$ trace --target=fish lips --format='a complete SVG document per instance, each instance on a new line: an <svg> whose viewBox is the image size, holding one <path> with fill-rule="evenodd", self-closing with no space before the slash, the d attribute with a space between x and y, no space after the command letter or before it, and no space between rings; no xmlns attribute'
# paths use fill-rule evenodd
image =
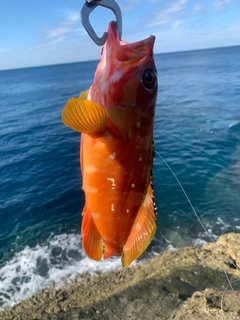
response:
<svg viewBox="0 0 240 320"><path fill-rule="evenodd" d="M108 26L107 35L107 39L102 51L106 51L106 56L110 57L113 62L114 59L120 62L131 63L137 62L143 59L148 56L153 54L153 49L155 40L155 36L151 35L147 38L136 42L130 43L120 40L117 29L117 24L115 21L111 21Z"/></svg>

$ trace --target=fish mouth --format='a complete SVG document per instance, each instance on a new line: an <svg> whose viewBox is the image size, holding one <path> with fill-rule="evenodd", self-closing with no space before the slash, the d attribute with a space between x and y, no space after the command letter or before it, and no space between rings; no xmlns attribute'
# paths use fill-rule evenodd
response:
<svg viewBox="0 0 240 320"><path fill-rule="evenodd" d="M104 50L109 53L109 56L119 61L120 62L124 62L131 61L131 64L135 60L140 60L148 55L152 54L155 40L155 36L151 35L147 38L136 42L130 43L120 40L118 35L117 24L115 21L109 23L107 32L108 36L107 35L107 40L104 46Z"/></svg>

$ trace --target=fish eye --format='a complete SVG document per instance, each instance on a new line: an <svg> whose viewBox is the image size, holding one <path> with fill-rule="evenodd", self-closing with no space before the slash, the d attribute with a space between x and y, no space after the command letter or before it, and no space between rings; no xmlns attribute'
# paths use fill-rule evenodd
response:
<svg viewBox="0 0 240 320"><path fill-rule="evenodd" d="M152 69L146 69L143 74L142 79L142 83L144 87L145 88L149 90L150 90L154 89L157 83L157 78L156 71Z"/></svg>

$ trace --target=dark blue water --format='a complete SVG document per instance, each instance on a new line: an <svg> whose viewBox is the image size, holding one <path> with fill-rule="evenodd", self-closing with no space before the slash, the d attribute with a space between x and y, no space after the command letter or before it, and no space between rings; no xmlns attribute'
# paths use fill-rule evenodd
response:
<svg viewBox="0 0 240 320"><path fill-rule="evenodd" d="M80 92L89 88L92 83L97 61L72 64L4 71L0 71L0 172L1 182L0 205L0 307L13 304L29 296L52 281L59 281L62 276L88 271L104 270L121 265L118 258L96 263L86 258L81 248L80 225L84 198L81 189L81 176L79 168L79 134L62 125L61 112L67 100L72 96L78 96ZM169 164L181 182L205 226L214 238L225 232L239 232L240 226L240 46L226 48L156 55L155 58L158 71L159 87L155 127L155 145L157 150ZM146 258L167 248L201 243L209 239L207 234L199 224L175 179L160 158L156 155L154 169L154 188L158 211L158 229L154 240L144 256Z"/></svg>

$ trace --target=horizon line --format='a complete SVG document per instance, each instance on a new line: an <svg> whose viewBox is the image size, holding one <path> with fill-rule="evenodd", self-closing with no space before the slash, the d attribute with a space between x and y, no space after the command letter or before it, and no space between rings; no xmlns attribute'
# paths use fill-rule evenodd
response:
<svg viewBox="0 0 240 320"><path fill-rule="evenodd" d="M69 64L73 64L98 61L101 59L94 59L92 60L85 60L70 62L66 62L53 64L39 65L28 66L24 67L10 68L4 69L0 69L0 73L2 71L9 71L25 69L36 68L47 67L64 65ZM216 47L212 47L195 49L189 49L177 51L165 51L167 52L154 53L154 55L160 55L167 54L180 53L197 51L201 51L219 49L235 47L239 47L240 45L240 44L236 45L232 45Z"/></svg>

